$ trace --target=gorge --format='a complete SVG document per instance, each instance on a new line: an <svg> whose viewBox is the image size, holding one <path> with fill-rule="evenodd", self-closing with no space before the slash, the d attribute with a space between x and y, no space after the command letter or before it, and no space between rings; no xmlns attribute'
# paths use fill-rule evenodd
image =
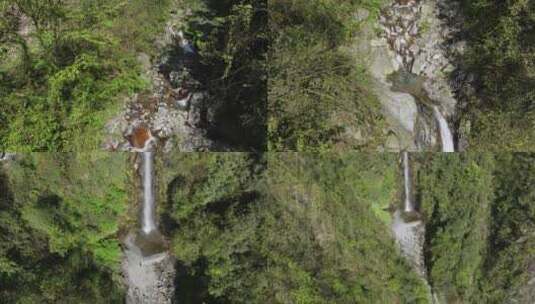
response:
<svg viewBox="0 0 535 304"><path fill-rule="evenodd" d="M402 255L406 258L413 269L425 283L428 290L428 299L430 303L438 304L433 297L430 284L429 285L427 270L424 255L425 233L425 224L421 219L421 215L417 209L412 195L413 187L410 166L409 153L405 151L401 154L402 162L403 179L404 189L404 203L402 208L396 208L393 214L391 229L395 240L398 245Z"/></svg>
<svg viewBox="0 0 535 304"><path fill-rule="evenodd" d="M154 176L154 151L136 153L141 159L138 163L141 170L139 174L142 186L142 200L140 216L140 227L138 232L130 232L124 241L125 249L123 263L123 271L127 290L126 304L145 304L172 303L174 291L174 258L168 254L165 238L158 230L155 213Z"/></svg>
<svg viewBox="0 0 535 304"><path fill-rule="evenodd" d="M394 135L388 140L387 149L395 150L455 152L453 132L448 121L455 115L456 100L448 76L455 68L448 56L449 50L446 42L457 30L443 17L455 14L455 4L447 4L439 0L417 0L401 1L394 1L383 9L379 18L379 38L371 40L372 50L371 71L376 80L375 91L383 106Z"/></svg>

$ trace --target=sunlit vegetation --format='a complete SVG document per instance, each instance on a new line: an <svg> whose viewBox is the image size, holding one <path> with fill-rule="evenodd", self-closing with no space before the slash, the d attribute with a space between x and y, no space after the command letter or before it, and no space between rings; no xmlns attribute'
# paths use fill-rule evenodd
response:
<svg viewBox="0 0 535 304"><path fill-rule="evenodd" d="M533 151L535 147L535 87L535 37L533 33L535 26L535 13L533 1L517 0L510 1L488 0L460 0L462 13L467 21L463 26L463 37L468 43L468 51L460 60L467 72L475 73L476 81L476 92L468 101L468 108L460 110L460 116L472 122L469 140L471 150L486 151Z"/></svg>
<svg viewBox="0 0 535 304"><path fill-rule="evenodd" d="M429 155L421 160L423 166L419 171L418 190L427 224L427 256L431 282L438 292L450 303L503 303L515 297L521 303L529 303L521 300L524 286L533 274L531 268L535 260L535 192L533 186L535 179L535 156L531 154L485 154Z"/></svg>
<svg viewBox="0 0 535 304"><path fill-rule="evenodd" d="M0 169L0 297L3 303L122 303L124 295L121 286L120 265L122 255L117 234L127 206L125 154L35 154L28 155Z"/></svg>
<svg viewBox="0 0 535 304"><path fill-rule="evenodd" d="M312 151L332 149L347 149L372 150L384 142L383 133L384 123L379 103L372 93L365 69L357 64L358 60L343 48L353 43L359 43L352 40L359 31L359 25L354 16L357 9L366 8L374 15L379 9L381 1L345 1L334 0L316 1L294 0L272 0L270 4L270 20L271 42L269 62L268 111L268 134L270 151Z"/></svg>
<svg viewBox="0 0 535 304"><path fill-rule="evenodd" d="M317 156L290 153L265 155L233 154L174 155L167 158L165 174L169 185L162 195L167 198L162 214L167 234L172 238L172 250L178 259L177 300L183 303L427 303L426 289L422 282L398 253L390 234L387 207L395 200L398 191L396 155L378 156L359 154Z"/></svg>
<svg viewBox="0 0 535 304"><path fill-rule="evenodd" d="M3 0L0 5L0 59L0 148L15 151L39 151L48 150L57 151L90 150L98 148L106 120L119 110L125 97L148 86L140 76L139 66L135 54L140 51L150 53L153 48L151 41L161 32L166 15L167 0L149 1L142 0L126 1L52 0L48 1L34 0Z"/></svg>
<svg viewBox="0 0 535 304"><path fill-rule="evenodd" d="M127 97L150 88L137 57L141 52L157 58L160 54L155 42L162 37L171 12L183 11L186 6L189 12L179 23L199 51L201 64L196 73L204 88L210 92L209 108L215 124L208 129L209 136L216 137L240 149L251 150L265 150L266 90L267 12L266 1L142 0L127 1L119 0L106 1L82 0L3 0L0 5L0 149L16 151L66 151L99 149L106 121L118 114Z"/></svg>

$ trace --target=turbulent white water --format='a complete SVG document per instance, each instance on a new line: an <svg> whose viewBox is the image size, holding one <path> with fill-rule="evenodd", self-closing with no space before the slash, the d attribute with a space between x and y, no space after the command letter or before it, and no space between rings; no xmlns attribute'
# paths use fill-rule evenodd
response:
<svg viewBox="0 0 535 304"><path fill-rule="evenodd" d="M153 152L141 152L142 158L142 166L143 188L143 208L141 226L142 226L142 230L145 234L149 234L156 230L156 226L154 218L154 204L153 181Z"/></svg>
<svg viewBox="0 0 535 304"><path fill-rule="evenodd" d="M440 134L442 145L442 151L445 152L455 152L454 148L453 137L447 122L446 120L440 111L437 106L433 106L434 115L437 121L439 126Z"/></svg>
<svg viewBox="0 0 535 304"><path fill-rule="evenodd" d="M411 187L410 173L409 162L409 157L408 152L403 152L403 161L404 175L405 195L404 208L404 212L413 212L414 210L414 206L411 199L411 195L410 191Z"/></svg>

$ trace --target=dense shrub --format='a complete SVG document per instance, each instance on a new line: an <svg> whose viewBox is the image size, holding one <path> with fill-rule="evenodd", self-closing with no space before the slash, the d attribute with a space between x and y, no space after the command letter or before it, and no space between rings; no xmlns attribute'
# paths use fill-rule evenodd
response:
<svg viewBox="0 0 535 304"><path fill-rule="evenodd" d="M125 155L95 154L37 154L26 155L6 168L0 166L0 297L3 303L122 303L124 295L121 285L120 264L122 256L117 233L126 208L125 173Z"/></svg>
<svg viewBox="0 0 535 304"><path fill-rule="evenodd" d="M271 41L269 62L268 111L269 116L268 125L269 149L278 151L293 150L300 150L348 149L374 150L383 140L383 120L378 102L371 92L364 68L357 65L357 60L341 47L349 45L359 28L353 14L359 8L366 8L373 12L378 10L381 1L331 1L275 0L270 2L270 19Z"/></svg>
<svg viewBox="0 0 535 304"><path fill-rule="evenodd" d="M172 239L173 251L178 260L177 293L178 301L185 303L426 303L427 293L422 282L397 252L388 227L389 215L385 210L397 193L397 168L393 155L375 156L359 154L338 155L272 154L261 157L245 154L176 155L167 160L166 178L169 182L164 195L168 198L163 213L167 230Z"/></svg>
<svg viewBox="0 0 535 304"><path fill-rule="evenodd" d="M535 253L532 249L535 242L535 206L533 202L533 186L535 158L533 154L479 154L437 155L422 157L418 181L418 191L427 224L427 258L431 284L449 303L479 302L490 303L502 303L519 296L530 277L530 268L535 259Z"/></svg>
<svg viewBox="0 0 535 304"><path fill-rule="evenodd" d="M126 3L122 1L90 1L52 0L48 1L26 0L7 0L1 2L0 43L1 56L0 72L0 148L16 151L35 151L50 150L57 151L88 150L98 148L106 119L118 111L124 97L147 86L142 80L134 52L141 51L150 52L151 42L161 30L166 17L167 1L151 1L137 0ZM133 22L136 27L130 27Z"/></svg>
<svg viewBox="0 0 535 304"><path fill-rule="evenodd" d="M533 33L535 26L535 5L534 1L514 0L507 1L493 0L459 0L466 22L463 26L462 38L468 41L468 51L461 59L467 71L476 74L476 95L468 101L468 108L461 111L460 116L472 121L472 128L469 139L471 149L483 151L530 151L534 150L535 134L535 41Z"/></svg>

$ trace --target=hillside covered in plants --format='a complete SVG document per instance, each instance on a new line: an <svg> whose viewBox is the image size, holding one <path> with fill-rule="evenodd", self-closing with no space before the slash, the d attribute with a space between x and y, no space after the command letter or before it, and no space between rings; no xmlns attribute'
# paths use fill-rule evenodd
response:
<svg viewBox="0 0 535 304"><path fill-rule="evenodd" d="M418 151L532 151L535 131L534 102L534 44L535 10L533 1L465 0L366 0L360 1L338 0L307 1L295 0L272 0L270 4L270 28L272 35L269 64L268 107L268 133L270 150L275 151L359 150Z"/></svg>
<svg viewBox="0 0 535 304"><path fill-rule="evenodd" d="M533 299L535 220L532 185L535 174L532 154L410 154L416 212L403 220L422 222L426 230L421 243L425 270L421 272L400 247L395 233L396 215L404 200L403 172L399 154L326 153L320 154L175 153L155 156L156 221L165 241L162 248L174 259L172 286L173 293L166 298L166 303L408 303L450 303L531 303ZM141 206L136 156L116 153L94 154L37 154L19 155L1 163L0 246L0 296L9 303L123 303L128 287L124 261L129 251L127 232L139 230Z"/></svg>
<svg viewBox="0 0 535 304"><path fill-rule="evenodd" d="M193 137L192 141L221 141L226 150L262 150L265 144L266 80L267 14L265 1L145 0L124 1L62 0L1 0L0 6L0 149L11 151L89 151L103 148L107 150L128 150L121 141L127 139L135 146L133 135L149 131L151 136L166 140L171 137ZM194 144L182 144L181 149L202 149Z"/></svg>

